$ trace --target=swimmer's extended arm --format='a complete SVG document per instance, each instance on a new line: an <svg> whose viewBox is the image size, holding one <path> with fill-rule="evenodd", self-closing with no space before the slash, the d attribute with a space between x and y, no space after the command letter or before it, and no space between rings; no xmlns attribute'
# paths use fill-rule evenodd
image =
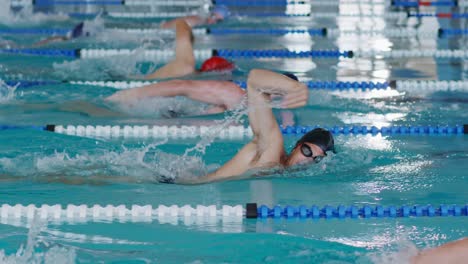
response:
<svg viewBox="0 0 468 264"><path fill-rule="evenodd" d="M160 25L161 28L166 29L171 29L176 27L176 22L179 20L184 20L189 26L193 27L206 24L206 19L202 17L195 15L191 15L193 16L186 16L181 18L177 18L163 23Z"/></svg>
<svg viewBox="0 0 468 264"><path fill-rule="evenodd" d="M414 264L439 264L441 263L448 264L468 263L468 238L464 238L464 239L453 242L451 242L439 247L421 252L418 256L412 258L411 263Z"/></svg>
<svg viewBox="0 0 468 264"><path fill-rule="evenodd" d="M147 79L155 79L170 78L179 77L193 73L195 70L195 59L193 53L193 45L192 47L193 38L191 28L185 21L180 19L175 22L176 30L176 36L175 59L170 62L164 66L160 68L153 73L144 77Z"/></svg>
<svg viewBox="0 0 468 264"><path fill-rule="evenodd" d="M273 113L271 103L271 94L283 95L283 100L282 107L289 108L295 108L305 105L308 97L308 89L304 85L289 78L284 75L265 70L254 69L250 73L248 79L248 94L249 122L254 134L253 140L242 148L234 157L215 172L200 179L197 183L207 182L229 178L246 172L247 170L258 167L266 167L279 164L284 154L283 138Z"/></svg>
<svg viewBox="0 0 468 264"><path fill-rule="evenodd" d="M67 41L71 39L70 38L66 36L52 36L37 42L32 45L32 47L38 47L46 45L50 43L54 43Z"/></svg>
<svg viewBox="0 0 468 264"><path fill-rule="evenodd" d="M245 93L240 87L231 82L225 81L193 80L172 80L170 81L162 82L141 87L120 91L105 99L110 101L119 103L132 102L147 98L156 97L164 97L185 96L191 99L223 107L225 109L230 109L236 106L242 99Z"/></svg>

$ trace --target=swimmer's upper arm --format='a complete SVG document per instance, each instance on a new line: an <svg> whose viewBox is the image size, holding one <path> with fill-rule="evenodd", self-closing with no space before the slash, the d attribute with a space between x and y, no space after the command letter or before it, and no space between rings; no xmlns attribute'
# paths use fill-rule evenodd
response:
<svg viewBox="0 0 468 264"><path fill-rule="evenodd" d="M177 20L176 23L176 46L175 53L177 61L185 61L192 64L195 64L195 59L193 53L193 39L192 30L190 26L183 20Z"/></svg>
<svg viewBox="0 0 468 264"><path fill-rule="evenodd" d="M270 94L273 90L264 86L264 74L272 72L260 70L252 70L249 75L247 83L248 87L248 110L249 122L254 134L254 138L237 153L234 157L215 172L204 177L202 181L206 182L216 180L229 178L244 173L248 170L253 168L274 165L278 164L284 152L283 142L283 138L277 122L272 111L270 103ZM266 76L274 79L278 74L271 73ZM267 82L272 87L277 86L272 83Z"/></svg>
<svg viewBox="0 0 468 264"><path fill-rule="evenodd" d="M278 158L277 153L282 153L283 149L283 138L279 128L279 126L273 113L271 105L271 95L273 91L272 89L265 85L265 75L268 75L272 72L255 69L250 72L247 82L248 102L249 113L248 111L249 122L253 132L254 137L252 141L256 143L259 154L263 155L268 148L271 153L267 156L274 156L269 158L275 159ZM274 74L274 76L279 74Z"/></svg>
<svg viewBox="0 0 468 264"><path fill-rule="evenodd" d="M162 78L171 78L184 76L193 73L195 70L195 59L193 54L192 37L193 39L191 28L183 19L179 19L175 21L176 29L175 57L175 59L165 65L157 70L153 73L146 76L145 75L145 79Z"/></svg>
<svg viewBox="0 0 468 264"><path fill-rule="evenodd" d="M426 264L435 263L433 264L444 263L452 264L459 263L466 263L468 256L468 237L460 240L448 243L444 245L437 248L430 249L422 252L417 256L412 258L411 261L412 264Z"/></svg>

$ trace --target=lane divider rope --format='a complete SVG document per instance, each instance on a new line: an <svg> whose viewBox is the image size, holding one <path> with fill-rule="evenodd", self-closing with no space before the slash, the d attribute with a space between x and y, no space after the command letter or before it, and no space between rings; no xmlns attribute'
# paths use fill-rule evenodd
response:
<svg viewBox="0 0 468 264"><path fill-rule="evenodd" d="M361 57L401 58L433 57L439 59L463 59L468 58L468 50L452 50L446 49L434 50L401 50L379 51L366 50L350 51L328 50L313 50L299 51L283 49L260 50L252 49L241 50L233 49L200 49L194 51L194 55L197 60L204 60L214 56L220 56L231 59L249 59L272 58L337 58L342 57L346 58ZM116 49L77 49L73 50L57 49L0 49L0 53L6 54L23 55L33 55L59 57L78 58L101 58L111 56L115 56L132 55L142 59L147 59L168 60L174 57L174 51L169 49L165 50L146 50Z"/></svg>
<svg viewBox="0 0 468 264"><path fill-rule="evenodd" d="M329 90L336 91L359 90L365 91L391 89L403 92L425 92L448 91L468 91L468 80L454 81L423 81L401 80L392 80L387 82L361 82L325 81L311 81L303 82L310 90ZM157 81L64 81L18 80L9 80L4 82L10 86L15 86L18 88L27 88L36 86L57 85L61 84L82 85L87 85L103 87L108 87L116 89L129 89L157 83ZM233 81L242 88L246 88L246 81Z"/></svg>
<svg viewBox="0 0 468 264"><path fill-rule="evenodd" d="M171 60L174 56L174 50L170 49L162 50L142 50L120 49L76 49L72 50L60 49L0 49L0 53L18 55L33 55L59 57L78 58L99 58L113 56L133 55L143 59ZM353 51L323 50L293 51L285 49L265 50L257 50L251 49L247 50L227 49L199 49L194 51L195 60L204 60L214 56L220 56L231 59L238 58L248 59L255 58L333 58L344 57L349 58L353 57Z"/></svg>
<svg viewBox="0 0 468 264"><path fill-rule="evenodd" d="M32 126L10 125L0 125L0 130L25 130L23 129L46 131L75 136L107 138L181 138L183 139L205 137L211 135L215 130L218 138L225 139L236 139L251 138L253 133L250 127L238 126L221 127L219 126L167 126L127 125L120 126L102 125L58 125ZM447 125L424 126L420 125L396 126L384 126L379 128L375 126L361 126L357 125L351 126L344 125L326 126L292 126L280 127L282 134L289 135L302 135L310 131L315 128L321 127L326 129L336 135L377 135L377 134L394 136L399 135L459 135L468 134L468 124L451 126Z"/></svg>
<svg viewBox="0 0 468 264"><path fill-rule="evenodd" d="M362 5L366 4L369 5L384 5L388 6L391 4L383 1L373 1L353 0L339 1L333 0L328 2L304 1L283 0L243 1L221 0L208 1L200 0L184 0L180 1L174 0L155 1L141 0L99 0L95 1L85 0L66 1L56 0L12 0L11 3L14 6L25 6L48 7L64 5L99 5L103 6L107 5L134 6L139 6L143 5L150 6L192 6L213 5L211 4L230 6L283 6L290 5L297 6L295 5L325 6L336 6L340 4L353 5L359 4Z"/></svg>
<svg viewBox="0 0 468 264"><path fill-rule="evenodd" d="M435 206L429 205L423 206L419 205L409 206L404 205L399 207L391 206L372 206L368 205L360 206L328 206L320 207L315 205L311 206L302 205L298 206L275 206L271 208L264 205L259 206L255 203L248 203L245 207L238 205L233 206L227 205L220 206L212 205L197 205L193 207L189 205L180 206L176 205L167 206L161 205L154 207L150 205L132 205L128 207L124 205L109 205L103 206L96 204L91 206L68 204L63 208L60 204L51 205L45 204L40 206L15 204L15 205L4 204L0 206L0 219L27 219L31 220L35 218L52 221L70 221L77 220L100 221L104 220L111 221L149 221L163 219L168 217L179 218L215 218L221 221L225 220L229 221L233 218L240 219L264 219L268 218L281 219L353 219L372 218L376 219L420 217L466 217L468 213L468 205L445 205Z"/></svg>
<svg viewBox="0 0 468 264"><path fill-rule="evenodd" d="M428 6L441 7L439 6L450 7L454 7L458 6L463 7L468 5L468 1L462 0L445 1L441 0L435 1L404 1L392 0L391 3L392 6L407 7L413 7Z"/></svg>
<svg viewBox="0 0 468 264"><path fill-rule="evenodd" d="M219 27L215 28L198 28L193 30L193 34L197 36L208 35L222 36L227 35L260 35L279 36L288 34L327 37L335 37L351 35L368 36L382 35L388 37L428 37L433 38L456 37L468 35L468 29L460 29L440 28L432 31L410 28L390 28L382 30L345 30L330 28L241 28L226 28ZM0 29L0 34L18 34L23 35L27 34L50 35L66 35L71 31L64 29L22 28L11 28L9 29ZM120 32L130 34L156 35L161 36L175 36L175 30L154 28L141 29L135 28L110 28L109 31Z"/></svg>
<svg viewBox="0 0 468 264"><path fill-rule="evenodd" d="M20 7L18 6L24 7L28 6L41 7L67 6L74 5L72 6L80 5L93 6L91 5L108 6L137 6L141 5L158 6L164 6L195 7L199 7L205 4L211 4L211 1L201 0L166 0L162 1L160 0L156 1L136 0L10 0L11 6Z"/></svg>

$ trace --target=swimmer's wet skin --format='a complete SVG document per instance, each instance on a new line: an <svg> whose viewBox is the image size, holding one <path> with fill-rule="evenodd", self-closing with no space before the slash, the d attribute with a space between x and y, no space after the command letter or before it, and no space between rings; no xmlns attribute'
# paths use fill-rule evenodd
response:
<svg viewBox="0 0 468 264"><path fill-rule="evenodd" d="M234 157L215 172L202 177L196 180L163 178L160 182L167 183L196 184L229 179L236 177L252 169L262 168L289 167L298 164L309 164L318 162L329 151L334 151L334 141L330 132L322 129L316 129L310 132L300 139L289 155L285 153L283 137L272 110L271 101L271 95L279 95L283 97L282 108L297 108L305 105L308 98L308 90L305 85L288 76L265 70L255 69L250 72L247 83L249 122L254 136L251 142L245 145Z"/></svg>

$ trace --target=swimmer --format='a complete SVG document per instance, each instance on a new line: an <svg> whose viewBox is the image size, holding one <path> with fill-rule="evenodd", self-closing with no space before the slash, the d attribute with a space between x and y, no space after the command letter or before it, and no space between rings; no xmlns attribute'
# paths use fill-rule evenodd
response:
<svg viewBox="0 0 468 264"><path fill-rule="evenodd" d="M468 238L463 238L463 239L445 244L439 247L432 249L426 250L421 252L416 256L411 259L411 264L437 264L441 263L448 264L457 264L468 263Z"/></svg>
<svg viewBox="0 0 468 264"><path fill-rule="evenodd" d="M183 96L196 101L208 104L211 106L201 113L196 113L197 115L222 113L222 112L236 108L245 96L246 92L235 83L228 81L204 80L169 80L136 88L119 91L105 99L106 101L123 106L126 105L131 107L142 102L143 100L158 97L170 97ZM299 80L293 73L283 73L283 75L295 81ZM205 62L202 68L207 68L212 67L209 63ZM89 115L95 115L99 111L94 111ZM174 117L179 117L179 113L173 113ZM167 113L162 116L170 116Z"/></svg>
<svg viewBox="0 0 468 264"><path fill-rule="evenodd" d="M181 179L163 178L159 182L167 183L190 184L197 184L230 179L237 177L252 169L277 168L285 168L300 164L314 164L319 162L326 156L329 151L334 151L334 140L332 135L329 131L319 128L311 131L298 140L289 154L285 153L283 137L272 110L271 97L282 96L281 108L297 108L305 105L308 98L308 88L303 84L284 75L265 70L255 69L249 73L247 84L248 113L249 121L254 136L252 140L247 144L229 161L216 171L195 180L191 179Z"/></svg>
<svg viewBox="0 0 468 264"><path fill-rule="evenodd" d="M196 73L205 72L212 72L216 71L223 72L234 70L235 66L233 63L221 57L215 56L208 59L202 64L200 69L195 69L195 58L193 52L193 45L194 39L191 28L184 19L177 19L173 21L176 30L175 59L145 77L145 79L160 79L180 77Z"/></svg>
<svg viewBox="0 0 468 264"><path fill-rule="evenodd" d="M35 47L46 45L50 43L67 41L79 38L80 37L88 37L90 36L90 32L84 30L84 22L81 22L75 26L66 36L55 36L42 40L38 42L33 45Z"/></svg>
<svg viewBox="0 0 468 264"><path fill-rule="evenodd" d="M194 27L202 25L211 25L222 21L226 19L230 14L229 9L224 5L214 7L212 11L207 16L197 15L187 16L175 19L163 23L159 26L164 29L174 28L176 21L181 19L185 21L189 26Z"/></svg>

